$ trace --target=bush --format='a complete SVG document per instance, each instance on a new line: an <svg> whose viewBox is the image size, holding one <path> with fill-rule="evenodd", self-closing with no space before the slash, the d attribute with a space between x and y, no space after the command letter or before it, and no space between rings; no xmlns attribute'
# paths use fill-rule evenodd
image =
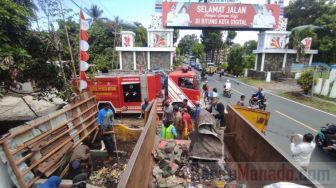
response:
<svg viewBox="0 0 336 188"><path fill-rule="evenodd" d="M313 71L309 70L311 71L306 71L302 73L300 77L297 81L297 82L303 90L305 94L308 94L311 90L313 82Z"/></svg>

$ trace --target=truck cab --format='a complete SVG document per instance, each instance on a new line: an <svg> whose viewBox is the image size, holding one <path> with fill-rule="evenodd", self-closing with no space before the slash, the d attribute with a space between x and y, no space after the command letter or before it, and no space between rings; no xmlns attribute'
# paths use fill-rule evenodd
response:
<svg viewBox="0 0 336 188"><path fill-rule="evenodd" d="M169 73L169 77L182 91L193 103L200 100L200 98L199 81L195 72L194 71L190 71L186 68L181 68L181 70L179 70L173 71Z"/></svg>
<svg viewBox="0 0 336 188"><path fill-rule="evenodd" d="M213 75L216 71L217 68L216 67L214 63L207 63L207 66L206 71L208 75Z"/></svg>

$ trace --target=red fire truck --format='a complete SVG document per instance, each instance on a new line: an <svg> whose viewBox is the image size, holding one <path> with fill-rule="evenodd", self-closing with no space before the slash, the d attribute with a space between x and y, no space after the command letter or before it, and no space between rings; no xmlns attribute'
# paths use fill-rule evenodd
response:
<svg viewBox="0 0 336 188"><path fill-rule="evenodd" d="M92 91L96 96L96 100L98 103L98 107L101 108L103 104L107 102L110 103L113 109L117 113L140 113L142 103L144 98L148 98L150 101L156 98L163 98L164 94L163 87L164 82L168 84L168 93L173 103L176 102L181 102L185 98L189 99L189 105L193 106L193 103L200 100L200 91L199 91L197 78L195 72L191 71L185 71L177 70L168 74L167 82L166 82L163 74L157 73L148 73L142 74L119 71L97 75L88 78L87 81L88 86L86 90ZM75 86L78 80L74 82Z"/></svg>

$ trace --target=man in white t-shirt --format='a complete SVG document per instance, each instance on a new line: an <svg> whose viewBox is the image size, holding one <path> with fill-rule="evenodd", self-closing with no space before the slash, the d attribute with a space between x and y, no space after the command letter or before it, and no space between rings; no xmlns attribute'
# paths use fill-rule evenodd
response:
<svg viewBox="0 0 336 188"><path fill-rule="evenodd" d="M308 167L310 162L311 155L316 145L313 140L314 138L314 136L310 133L308 133L302 136L301 134L292 135L290 139L291 143L290 145L290 149L293 156L294 162L300 166L305 170L307 170ZM299 142L298 144L295 144L295 138L298 138Z"/></svg>
<svg viewBox="0 0 336 188"><path fill-rule="evenodd" d="M225 83L225 89L230 90L231 90L231 85L230 80L227 80Z"/></svg>

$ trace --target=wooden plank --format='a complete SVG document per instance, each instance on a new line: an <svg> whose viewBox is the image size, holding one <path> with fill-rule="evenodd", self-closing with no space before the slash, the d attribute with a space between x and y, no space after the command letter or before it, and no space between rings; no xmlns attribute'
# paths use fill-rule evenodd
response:
<svg viewBox="0 0 336 188"><path fill-rule="evenodd" d="M152 108L147 122L144 129L141 134L135 147L130 158L126 168L124 171L120 181L117 188L130 187L149 187L149 180L151 176L152 156L152 150L154 146L155 137L157 124L156 118L157 116L156 112L156 108ZM156 101L154 101L154 106L156 106Z"/></svg>
<svg viewBox="0 0 336 188"><path fill-rule="evenodd" d="M66 153L68 153L72 147L73 143L69 142L57 152L53 155L51 156L42 163L39 164L37 168L39 172L41 172L47 176L49 175L45 174L48 169L49 169L53 166L60 161L61 161L62 157L64 157Z"/></svg>
<svg viewBox="0 0 336 188"><path fill-rule="evenodd" d="M10 155L9 149L6 143L3 143L2 145L3 149L8 161L10 166L14 173L17 179L18 183L20 187L21 188L26 188L27 186L18 168L15 163L14 159L13 159L12 155Z"/></svg>
<svg viewBox="0 0 336 188"><path fill-rule="evenodd" d="M32 181L30 181L27 187L32 187L39 178L40 180L40 176L36 176Z"/></svg>
<svg viewBox="0 0 336 188"><path fill-rule="evenodd" d="M48 144L55 141L55 140L68 133L76 128L84 122L88 120L96 114L91 114L89 117L85 118L83 122L79 122L79 123L70 128L66 131L53 138L51 142L50 140L47 144ZM13 154L13 155L18 152L17 150L14 150L10 153ZM21 149L23 149L22 147Z"/></svg>
<svg viewBox="0 0 336 188"><path fill-rule="evenodd" d="M227 106L228 114L226 120L226 125L225 134L232 134L235 136L224 136L224 141L234 160L236 162L241 165L246 165L243 169L252 169L259 172L260 170L270 169L276 172L284 169L291 172L291 177L283 177L282 181L290 181L294 183L298 183L310 187L320 187L319 183L308 176L303 170L282 154L280 150L273 144L256 128L243 116L235 109L229 105ZM246 181L247 187L256 188L262 187L269 184L276 183L277 179L251 179L247 176L244 180L245 173L238 171L238 177L240 177L241 181Z"/></svg>
<svg viewBox="0 0 336 188"><path fill-rule="evenodd" d="M78 131L75 135L66 140L65 142L61 144L57 147L51 151L51 152L44 156L42 158L35 162L31 165L22 173L23 175L27 173L35 167L41 162L48 158L49 157L53 154L58 150L68 143L68 142L72 141L73 138L81 133L87 128L91 126L96 120L95 120L91 122L87 125L87 126ZM89 135L88 133L87 137Z"/></svg>
<svg viewBox="0 0 336 188"><path fill-rule="evenodd" d="M22 158L16 161L15 162L16 165L18 165L23 162L29 158L33 156L33 153L30 153L28 154Z"/></svg>
<svg viewBox="0 0 336 188"><path fill-rule="evenodd" d="M12 153L15 153L19 151L25 147L27 147L27 145L31 145L35 143L36 141L41 139L45 136L59 129L63 126L71 122L75 119L79 117L86 112L90 110L94 107L96 107L96 105L95 105L93 106L92 106L83 112L82 114L78 115L77 116L70 119L62 125L58 127L55 129L51 129L46 132L43 132L45 133L39 135L31 140L27 141L23 146L13 151L15 152Z"/></svg>
<svg viewBox="0 0 336 188"><path fill-rule="evenodd" d="M144 122L146 123L147 122L150 111L153 105L153 101L151 101L145 110L144 115Z"/></svg>
<svg viewBox="0 0 336 188"><path fill-rule="evenodd" d="M44 123L45 123L50 120L53 119L69 110L73 109L80 105L93 99L94 101L95 96L92 96L79 103L64 109L54 112L51 117L49 117L49 118L37 123L38 124L33 124L24 128L23 129L19 131L14 134L12 134L8 137L5 139L7 140L14 137L24 133ZM1 144L4 140L1 140L0 143Z"/></svg>

